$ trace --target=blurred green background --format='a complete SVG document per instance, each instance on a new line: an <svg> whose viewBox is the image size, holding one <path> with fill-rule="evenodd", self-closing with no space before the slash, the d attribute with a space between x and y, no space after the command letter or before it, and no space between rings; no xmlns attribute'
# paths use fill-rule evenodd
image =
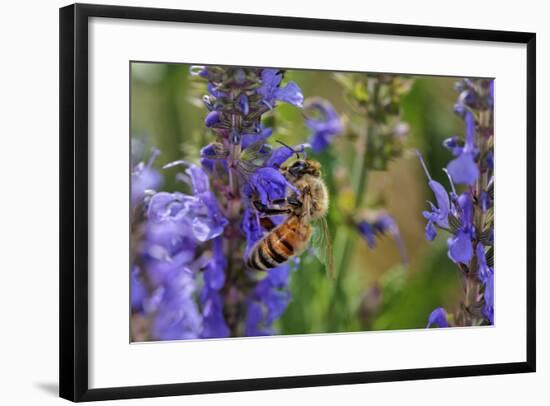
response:
<svg viewBox="0 0 550 406"><path fill-rule="evenodd" d="M463 131L463 122L452 112L456 96L454 89L455 77L413 76L414 82L412 89L402 102L403 120L409 124L411 129L403 156L391 162L387 171L370 171L366 200L374 196L383 200L386 209L397 221L409 261L407 266L403 265L395 241L389 236L378 238L375 249L370 249L365 242L357 237L353 256L344 272L341 284L341 294L335 296L334 285L316 260L304 257L298 270L292 273L290 287L293 298L285 313L275 325L282 334L295 334L346 331L424 328L429 314L436 307L443 306L452 309L460 293L459 281L454 264L447 258L446 236L441 232L434 242L426 242L424 235L425 221L420 213L427 207L426 200L434 200L414 151L417 147L422 152L433 178L446 185L447 181L442 169L449 161L450 153L442 147L443 139ZM131 131L133 137L141 139L146 146L159 148L162 153L155 163L155 168L180 158L198 163L199 149L212 141L212 134L206 131L203 121L206 111L202 105L196 85L190 77L188 65L173 64L133 63L131 69ZM352 110L345 100L342 88L330 72L287 70L285 80L294 80L302 89L305 98L319 96L329 100L342 117L350 117ZM299 109L281 102L274 116L270 118L276 127L270 142L281 140L288 144L305 143L310 135ZM344 147L330 151L336 162L344 165L350 160ZM166 176L163 190L170 191L182 189L174 180ZM331 232L338 219L336 205L331 204Z"/></svg>

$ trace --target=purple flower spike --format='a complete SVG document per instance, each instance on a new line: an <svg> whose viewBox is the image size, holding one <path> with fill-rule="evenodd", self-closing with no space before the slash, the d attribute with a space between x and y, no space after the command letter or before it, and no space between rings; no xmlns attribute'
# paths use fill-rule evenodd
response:
<svg viewBox="0 0 550 406"><path fill-rule="evenodd" d="M492 246L494 242L494 216L492 212L494 195L494 157L493 152L494 136L493 113L494 81L486 79L473 79L465 78L456 83L456 90L460 93L455 106L455 110L465 122L465 133L464 138L453 136L443 141L443 146L453 154L453 158L444 170L449 179L451 190L449 194L438 184L433 182L420 155L419 157L430 182L430 186L436 196L437 206L430 203L431 211L423 213L428 221L426 228L426 237L431 240L437 235L437 228L443 228L442 220L447 222L446 229L450 234L447 240L448 256L458 267L463 283L465 302L472 302L468 307L461 306L452 325L465 326L494 324L494 283L493 252L492 247L486 252L485 244ZM430 316L428 325L448 326L446 314L442 307L434 310ZM467 185L457 193L455 184ZM470 275L475 275L478 280L470 279ZM483 173L483 184L479 183ZM448 219L443 219L445 212ZM476 123L478 117L480 122Z"/></svg>
<svg viewBox="0 0 550 406"><path fill-rule="evenodd" d="M448 243L448 254L451 259L456 263L462 263L466 264L472 259L473 251L469 232L459 231L453 237L449 238Z"/></svg>
<svg viewBox="0 0 550 406"><path fill-rule="evenodd" d="M429 328L434 324L441 328L448 327L450 327L449 326L446 313L444 309L440 307L433 310L429 317L428 323L426 327L427 328Z"/></svg>

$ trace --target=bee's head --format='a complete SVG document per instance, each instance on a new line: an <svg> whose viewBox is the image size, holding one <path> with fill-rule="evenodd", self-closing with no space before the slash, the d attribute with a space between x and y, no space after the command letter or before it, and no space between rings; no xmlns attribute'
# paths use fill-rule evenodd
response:
<svg viewBox="0 0 550 406"><path fill-rule="evenodd" d="M321 173L321 166L319 162L313 160L305 159L298 159L288 168L288 172L295 177L299 178L307 174L311 175L315 177L320 177Z"/></svg>
<svg viewBox="0 0 550 406"><path fill-rule="evenodd" d="M290 165L290 167L283 166L280 168L285 170L297 179L307 174L317 177L321 177L321 166L319 162L312 160L305 159L300 156L299 152L281 141L276 141L291 151L296 154L297 160Z"/></svg>

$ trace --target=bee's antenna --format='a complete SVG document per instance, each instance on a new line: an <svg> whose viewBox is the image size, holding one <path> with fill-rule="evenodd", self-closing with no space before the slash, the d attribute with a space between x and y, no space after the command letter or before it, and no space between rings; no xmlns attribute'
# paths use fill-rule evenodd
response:
<svg viewBox="0 0 550 406"><path fill-rule="evenodd" d="M288 145L283 142L279 140L276 140L276 142L291 150L292 152L296 154L298 160L300 157L298 151L297 151Z"/></svg>

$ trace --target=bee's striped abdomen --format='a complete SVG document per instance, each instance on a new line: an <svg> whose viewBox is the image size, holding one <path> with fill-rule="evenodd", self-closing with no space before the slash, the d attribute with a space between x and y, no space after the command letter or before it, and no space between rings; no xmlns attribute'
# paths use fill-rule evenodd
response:
<svg viewBox="0 0 550 406"><path fill-rule="evenodd" d="M297 217L291 217L284 223L273 230L253 247L251 251L247 262L247 266L252 269L261 270L266 270L274 268L286 262L293 256L302 251L309 241L311 235L311 231L308 224L301 223Z"/></svg>

